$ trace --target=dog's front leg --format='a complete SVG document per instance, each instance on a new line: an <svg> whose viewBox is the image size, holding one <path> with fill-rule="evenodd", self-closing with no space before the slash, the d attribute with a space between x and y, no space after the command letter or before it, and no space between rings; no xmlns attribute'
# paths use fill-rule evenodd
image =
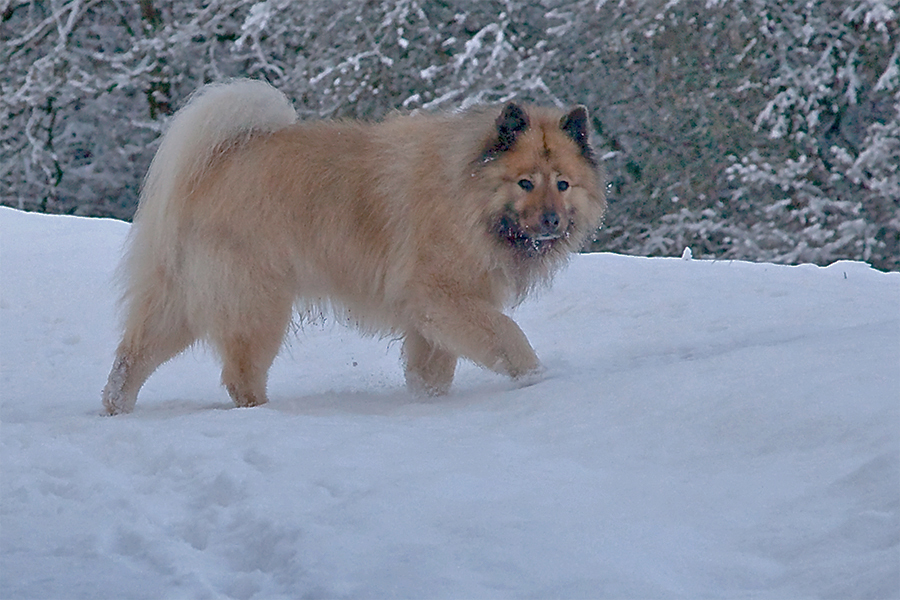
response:
<svg viewBox="0 0 900 600"><path fill-rule="evenodd" d="M416 312L416 329L430 342L456 355L464 356L493 371L515 378L531 374L540 369L540 363L525 335L515 322L483 299L464 297L451 297L440 293L428 296Z"/></svg>

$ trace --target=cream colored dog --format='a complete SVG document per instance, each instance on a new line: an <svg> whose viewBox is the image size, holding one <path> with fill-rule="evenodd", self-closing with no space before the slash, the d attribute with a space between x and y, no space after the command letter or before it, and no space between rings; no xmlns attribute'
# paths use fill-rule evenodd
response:
<svg viewBox="0 0 900 600"><path fill-rule="evenodd" d="M515 104L453 114L397 116L381 123L337 122L300 123L286 96L261 81L240 80L202 88L174 118L148 171L124 267L126 280L124 335L102 397L109 414L132 412L141 385L158 366L200 339L211 344L223 361L222 380L235 404L244 407L266 403L267 372L283 341L294 306L327 308L368 330L402 336L407 385L417 392L440 394L448 392L459 356L514 379L538 370L540 363L521 329L500 311L549 277L595 229L605 210L604 177L588 142L586 109L579 106L567 113Z"/></svg>

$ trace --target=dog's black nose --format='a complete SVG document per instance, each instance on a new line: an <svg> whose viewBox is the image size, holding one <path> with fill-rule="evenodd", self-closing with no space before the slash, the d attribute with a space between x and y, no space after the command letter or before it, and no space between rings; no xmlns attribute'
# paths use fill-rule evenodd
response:
<svg viewBox="0 0 900 600"><path fill-rule="evenodd" d="M554 211L547 211L543 213L540 224L540 231L542 235L554 235L559 233L560 222L560 218L558 213Z"/></svg>

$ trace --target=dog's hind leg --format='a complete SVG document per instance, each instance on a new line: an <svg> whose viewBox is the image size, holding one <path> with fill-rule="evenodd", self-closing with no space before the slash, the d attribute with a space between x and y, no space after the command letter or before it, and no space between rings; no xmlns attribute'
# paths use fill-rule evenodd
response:
<svg viewBox="0 0 900 600"><path fill-rule="evenodd" d="M102 393L102 402L108 414L112 415L132 412L140 389L147 379L160 365L179 353L195 341L181 313L174 310L172 306L164 306L156 303L154 298L144 298L130 316L106 385Z"/></svg>
<svg viewBox="0 0 900 600"><path fill-rule="evenodd" d="M290 297L275 299L270 299L256 306L244 308L232 322L223 323L218 332L212 334L212 341L223 360L222 382L237 407L251 407L267 403L266 387L268 372L282 344L292 311L292 302Z"/></svg>
<svg viewBox="0 0 900 600"><path fill-rule="evenodd" d="M436 396L448 393L453 379L457 362L457 356L425 339L418 331L411 329L405 335L402 351L405 367L406 386L414 393Z"/></svg>

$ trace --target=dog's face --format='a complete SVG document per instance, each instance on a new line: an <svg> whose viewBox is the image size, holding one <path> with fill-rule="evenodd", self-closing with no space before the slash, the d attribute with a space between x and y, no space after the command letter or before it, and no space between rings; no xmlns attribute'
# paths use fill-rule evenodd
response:
<svg viewBox="0 0 900 600"><path fill-rule="evenodd" d="M530 114L518 104L509 103L496 120L496 132L487 145L481 159L485 169L489 170L496 187L491 203L489 228L494 236L521 258L535 258L578 249L599 222L606 205L600 171L588 140L586 108L579 106L563 116L535 108Z"/></svg>

